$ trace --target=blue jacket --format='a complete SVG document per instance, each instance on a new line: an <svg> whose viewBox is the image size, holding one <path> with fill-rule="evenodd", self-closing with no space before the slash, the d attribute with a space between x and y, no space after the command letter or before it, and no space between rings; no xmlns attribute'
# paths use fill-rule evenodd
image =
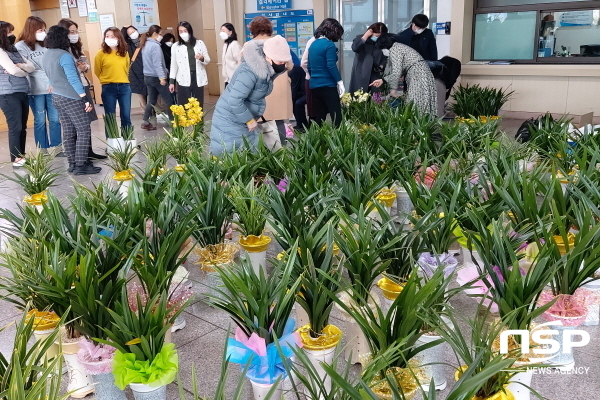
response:
<svg viewBox="0 0 600 400"><path fill-rule="evenodd" d="M263 115L266 107L265 97L271 93L273 86L273 81L276 76L271 66L267 63L262 48L265 41L253 40L246 43L243 50L243 60L231 79L227 87L217 102L212 120L210 139L210 150L213 155L217 156L224 152L231 152L244 145L244 139L252 146L256 146L258 139L257 131L249 132L246 123Z"/></svg>
<svg viewBox="0 0 600 400"><path fill-rule="evenodd" d="M143 59L143 74L146 76L168 79L169 75L166 66L164 57L160 43L154 39L148 38L141 52Z"/></svg>
<svg viewBox="0 0 600 400"><path fill-rule="evenodd" d="M308 72L310 76L310 89L325 87L336 87L338 82L342 80L341 75L337 66L338 56L338 50L335 43L326 38L321 38L314 41L309 48L308 59Z"/></svg>

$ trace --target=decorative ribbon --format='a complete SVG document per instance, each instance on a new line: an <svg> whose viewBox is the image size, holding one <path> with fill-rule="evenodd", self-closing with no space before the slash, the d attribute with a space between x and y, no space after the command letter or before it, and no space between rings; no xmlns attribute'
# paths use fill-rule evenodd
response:
<svg viewBox="0 0 600 400"><path fill-rule="evenodd" d="M554 235L553 238L558 248L561 255L566 255L567 251L566 245L562 236L560 235ZM567 237L569 249L573 248L575 244L575 236L572 232L568 232L570 233L567 233Z"/></svg>
<svg viewBox="0 0 600 400"><path fill-rule="evenodd" d="M112 372L112 365L116 349L112 346L101 344L96 345L91 341L84 337L79 342L79 350L77 354L78 359L89 374L94 375L108 373Z"/></svg>
<svg viewBox="0 0 600 400"><path fill-rule="evenodd" d="M42 192L28 196L25 197L24 200L27 204L34 206L40 206L44 203L47 202L48 198L46 195L46 190L42 191Z"/></svg>
<svg viewBox="0 0 600 400"><path fill-rule="evenodd" d="M396 192L391 189L385 188L381 189L375 197L376 200L382 203L387 207L392 207L394 202L395 201L397 196Z"/></svg>
<svg viewBox="0 0 600 400"><path fill-rule="evenodd" d="M458 266L458 261L452 254L448 253L444 253L437 255L427 252L421 254L417 262L422 272L429 278L433 276L438 269L442 269L445 277L447 278Z"/></svg>
<svg viewBox="0 0 600 400"><path fill-rule="evenodd" d="M185 164L179 164L174 167L174 170L180 173L186 172L185 171L186 169Z"/></svg>
<svg viewBox="0 0 600 400"><path fill-rule="evenodd" d="M28 322L32 316L34 319L34 326L33 324L34 331L43 331L53 329L57 326L60 319L56 313L52 311L39 311L36 309L31 309L27 314L26 318L26 322Z"/></svg>
<svg viewBox="0 0 600 400"><path fill-rule="evenodd" d="M294 354L292 347L303 347L298 332L294 331L295 323L294 319L290 318L287 322L282 337L278 340L281 351L281 353L274 342L266 345L265 339L254 333L248 338L239 327L237 328L235 338L228 339L226 353L226 357L230 362L241 364L243 370L250 363L246 375L252 382L263 384L274 384L281 375L284 379L287 375L282 358L291 358Z"/></svg>
<svg viewBox="0 0 600 400"><path fill-rule="evenodd" d="M239 240L241 247L245 250L250 253L259 253L267 250L268 246L272 240L271 237L264 235L257 236L253 235L246 236L242 236Z"/></svg>
<svg viewBox="0 0 600 400"><path fill-rule="evenodd" d="M558 320L562 322L564 326L578 326L585 321L588 311L588 307L599 302L598 295L588 289L582 288L578 288L573 295L565 294L560 294L556 296L549 290L542 292L538 301L538 305L542 306L557 298L556 302L547 310L542 314L545 319L549 321L553 321Z"/></svg>
<svg viewBox="0 0 600 400"><path fill-rule="evenodd" d="M309 323L299 329L298 332L300 335L304 348L308 350L319 351L330 349L336 346L340 342L342 335L342 331L337 327L333 325L328 325L325 327L317 338L313 338L310 333L311 331L311 327Z"/></svg>
<svg viewBox="0 0 600 400"><path fill-rule="evenodd" d="M386 377L372 383L371 389L376 394L379 399L392 400L393 398L393 392L391 388L388 379L394 380L397 386L403 394L405 400L410 400L414 398L420 386L418 380L426 381L426 377L422 369L418 368L407 368L391 367L386 372Z"/></svg>
<svg viewBox="0 0 600 400"><path fill-rule="evenodd" d="M203 248L197 247L194 251L199 258L199 260L195 263L200 266L201 270L208 272L216 272L215 266L228 265L232 263L239 248L236 244L230 243L222 243L217 245L210 245Z"/></svg>
<svg viewBox="0 0 600 400"><path fill-rule="evenodd" d="M399 285L388 278L384 277L378 281L377 285L381 290L385 298L394 301L398 296L403 289L403 286Z"/></svg>
<svg viewBox="0 0 600 400"><path fill-rule="evenodd" d="M117 172L113 175L113 179L120 182L133 180L134 175L131 169L128 169L123 171Z"/></svg>

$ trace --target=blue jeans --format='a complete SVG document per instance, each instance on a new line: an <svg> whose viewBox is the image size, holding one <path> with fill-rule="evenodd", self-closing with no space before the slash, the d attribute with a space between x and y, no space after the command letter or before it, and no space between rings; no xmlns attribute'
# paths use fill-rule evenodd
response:
<svg viewBox="0 0 600 400"><path fill-rule="evenodd" d="M29 95L28 97L29 105L32 111L34 118L34 138L37 146L44 149L60 145L62 141L61 136L61 126L58 112L52 103L52 94L43 94L41 95ZM49 138L48 135L46 121L47 119L49 122Z"/></svg>
<svg viewBox="0 0 600 400"><path fill-rule="evenodd" d="M104 110L106 114L116 114L116 109L117 103L119 104L121 123L121 127L131 126L131 88L129 83L111 83L109 84L103 84L101 97L103 102Z"/></svg>

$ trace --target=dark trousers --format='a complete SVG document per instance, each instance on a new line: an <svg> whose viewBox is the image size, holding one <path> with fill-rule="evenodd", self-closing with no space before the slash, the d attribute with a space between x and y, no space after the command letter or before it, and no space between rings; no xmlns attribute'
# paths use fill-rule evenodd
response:
<svg viewBox="0 0 600 400"><path fill-rule="evenodd" d="M293 111L296 121L296 129L304 129L308 128L309 124L307 118L306 111L307 97L306 95L299 98L294 101Z"/></svg>
<svg viewBox="0 0 600 400"><path fill-rule="evenodd" d="M280 140L281 146L285 146L287 139L285 121L283 120L275 120Z"/></svg>
<svg viewBox="0 0 600 400"><path fill-rule="evenodd" d="M91 135L90 118L86 112L84 104L81 100L77 100L58 95L53 95L53 104L58 111L63 129L63 146L69 163L78 166L83 166L87 159L89 150L91 146Z"/></svg>
<svg viewBox="0 0 600 400"><path fill-rule="evenodd" d="M165 102L167 107L165 111L168 116L170 121L173 120L173 116L170 107L174 104L173 97L170 92L168 84L162 86L158 77L145 76L144 80L147 86L148 92L148 101L145 110L143 118L144 122L148 122L154 105L156 105L159 94Z"/></svg>
<svg viewBox="0 0 600 400"><path fill-rule="evenodd" d="M112 83L108 84L103 84L101 97L103 102L104 108L106 114L115 114L117 103L119 106L121 122L121 127L127 127L132 125L131 120L131 89L129 83Z"/></svg>
<svg viewBox="0 0 600 400"><path fill-rule="evenodd" d="M305 87L306 105L308 116L308 118L313 119L314 119L314 113L313 108L312 95L310 87L310 81L306 79L305 83Z"/></svg>
<svg viewBox="0 0 600 400"><path fill-rule="evenodd" d="M15 162L15 159L20 158L25 154L26 132L29 110L29 105L27 93L18 92L4 95L0 95L0 108L4 114L7 122L8 128L9 147L11 162Z"/></svg>
<svg viewBox="0 0 600 400"><path fill-rule="evenodd" d="M197 87L197 81L196 72L191 72L191 86L187 87L186 86L178 85L177 102L178 105L184 105L188 103L189 98L193 97L197 99L202 107L204 102L204 87Z"/></svg>
<svg viewBox="0 0 600 400"><path fill-rule="evenodd" d="M311 89L314 115L314 122L320 125L324 122L328 114L330 114L333 124L336 128L341 125L342 119L341 105L337 87L323 87L319 88Z"/></svg>

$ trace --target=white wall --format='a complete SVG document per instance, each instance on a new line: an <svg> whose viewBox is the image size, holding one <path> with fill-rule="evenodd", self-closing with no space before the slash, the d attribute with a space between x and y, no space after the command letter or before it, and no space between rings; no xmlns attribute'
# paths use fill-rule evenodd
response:
<svg viewBox="0 0 600 400"><path fill-rule="evenodd" d="M451 21L452 5L452 0L438 0L437 5L437 22L444 22ZM436 39L438 51L438 60L445 56L450 55L450 49L451 35L441 35L437 35ZM452 26L451 30L451 34L453 29L456 27Z"/></svg>
<svg viewBox="0 0 600 400"><path fill-rule="evenodd" d="M586 44L600 44L600 26L583 26L581 27L559 27L555 32L556 44L555 51L560 51L561 46L570 47L570 52L574 54L580 54L580 46Z"/></svg>

